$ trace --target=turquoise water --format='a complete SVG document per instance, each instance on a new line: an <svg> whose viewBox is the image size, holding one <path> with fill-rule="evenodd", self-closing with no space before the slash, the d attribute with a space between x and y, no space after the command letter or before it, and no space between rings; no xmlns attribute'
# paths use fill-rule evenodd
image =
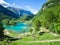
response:
<svg viewBox="0 0 60 45"><path fill-rule="evenodd" d="M27 24L23 23L17 23L16 25L12 26L13 25L9 26L5 26L5 29L11 30L17 32L23 32L24 29L26 33L28 31L28 27L29 27Z"/></svg>

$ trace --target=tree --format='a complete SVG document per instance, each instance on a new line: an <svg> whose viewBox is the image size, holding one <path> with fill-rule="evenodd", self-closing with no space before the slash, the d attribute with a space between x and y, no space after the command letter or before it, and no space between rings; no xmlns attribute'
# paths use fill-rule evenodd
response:
<svg viewBox="0 0 60 45"><path fill-rule="evenodd" d="M40 30L41 22L39 20L35 20L34 23L35 31L39 31Z"/></svg>
<svg viewBox="0 0 60 45"><path fill-rule="evenodd" d="M0 39L1 41L4 37L4 28L2 24L0 22Z"/></svg>
<svg viewBox="0 0 60 45"><path fill-rule="evenodd" d="M31 29L28 31L32 33L30 34L32 34L33 29Z"/></svg>
<svg viewBox="0 0 60 45"><path fill-rule="evenodd" d="M53 30L54 32L59 34L60 32L60 23L55 23L54 26Z"/></svg>
<svg viewBox="0 0 60 45"><path fill-rule="evenodd" d="M16 20L12 19L13 20L10 20L9 24L11 25L15 25L16 24Z"/></svg>
<svg viewBox="0 0 60 45"><path fill-rule="evenodd" d="M2 23L6 25L9 25L9 19L6 19L2 20Z"/></svg>

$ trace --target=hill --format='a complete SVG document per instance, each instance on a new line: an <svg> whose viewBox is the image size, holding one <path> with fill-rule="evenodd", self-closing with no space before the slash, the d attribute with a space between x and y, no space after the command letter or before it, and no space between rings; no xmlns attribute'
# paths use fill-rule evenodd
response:
<svg viewBox="0 0 60 45"><path fill-rule="evenodd" d="M33 22L34 20L33 25L35 25L35 27L37 27L39 22L40 22L41 26L42 26L48 29L53 32L58 33L60 33L60 0L48 0L42 7L42 9L38 12L37 16L33 18Z"/></svg>

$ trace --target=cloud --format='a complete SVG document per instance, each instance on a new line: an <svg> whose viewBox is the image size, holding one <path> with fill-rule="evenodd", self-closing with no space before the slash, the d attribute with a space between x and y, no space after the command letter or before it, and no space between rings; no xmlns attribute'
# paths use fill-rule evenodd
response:
<svg viewBox="0 0 60 45"><path fill-rule="evenodd" d="M0 0L0 3L5 3L5 1L4 0Z"/></svg>
<svg viewBox="0 0 60 45"><path fill-rule="evenodd" d="M0 0L0 4L6 3L4 4L11 5L3 0Z"/></svg>
<svg viewBox="0 0 60 45"><path fill-rule="evenodd" d="M16 6L16 4L14 3L11 5Z"/></svg>
<svg viewBox="0 0 60 45"><path fill-rule="evenodd" d="M1 5L5 7L5 8L9 6L13 6L12 5L8 3L3 0L0 0L0 4L3 4Z"/></svg>
<svg viewBox="0 0 60 45"><path fill-rule="evenodd" d="M35 9L30 6L25 6L25 8L35 14L39 11Z"/></svg>

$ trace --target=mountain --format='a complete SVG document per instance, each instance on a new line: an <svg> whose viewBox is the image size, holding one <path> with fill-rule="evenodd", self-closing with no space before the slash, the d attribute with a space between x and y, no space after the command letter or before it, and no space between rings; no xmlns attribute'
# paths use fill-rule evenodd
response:
<svg viewBox="0 0 60 45"><path fill-rule="evenodd" d="M22 17L20 18L27 17L24 19L28 20L32 19L34 16L31 12L20 8L11 7L7 7L7 9L13 12L18 15L19 18Z"/></svg>
<svg viewBox="0 0 60 45"><path fill-rule="evenodd" d="M12 12L8 10L7 9L0 5L0 20L5 19L10 19L14 17L8 15L11 15L8 13Z"/></svg>
<svg viewBox="0 0 60 45"><path fill-rule="evenodd" d="M0 5L0 12L8 16L14 17L14 18L18 17L15 13L11 11L6 8L4 8L4 7Z"/></svg>
<svg viewBox="0 0 60 45"><path fill-rule="evenodd" d="M6 8L12 11L20 16L25 15L33 15L31 12L20 8L10 7L8 7Z"/></svg>
<svg viewBox="0 0 60 45"><path fill-rule="evenodd" d="M56 33L60 33L60 0L50 0L46 2L42 7L42 8L33 19L33 26L34 24L36 28L37 26L37 25L40 21L41 26L45 27L45 28L50 30L51 31Z"/></svg>
<svg viewBox="0 0 60 45"><path fill-rule="evenodd" d="M0 4L0 14L1 12L0 16L2 17L3 16L7 16L7 18L20 18L21 16L28 15L29 16L33 16L33 14L29 11L23 9L10 6L9 6L5 4ZM5 15L2 15L3 14Z"/></svg>

